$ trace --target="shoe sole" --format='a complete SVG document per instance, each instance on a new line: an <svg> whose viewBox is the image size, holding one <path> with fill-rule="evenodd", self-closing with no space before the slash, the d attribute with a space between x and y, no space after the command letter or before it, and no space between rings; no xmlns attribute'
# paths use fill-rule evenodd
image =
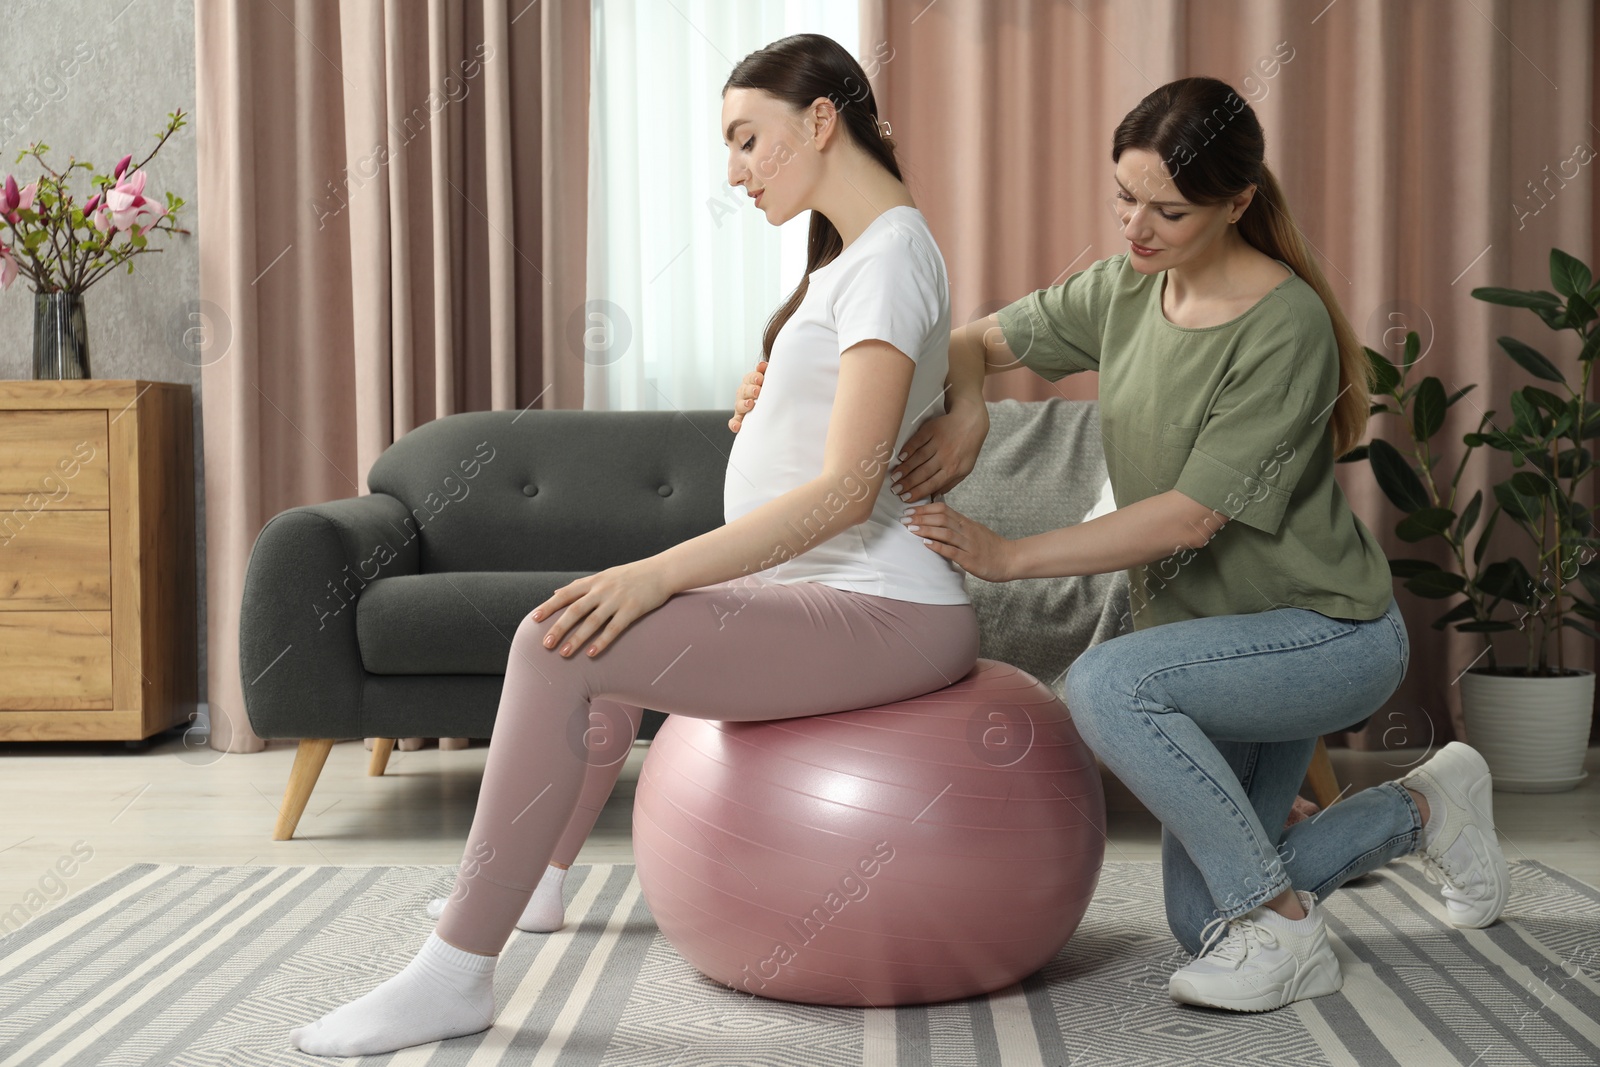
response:
<svg viewBox="0 0 1600 1067"><path fill-rule="evenodd" d="M1501 916L1508 900L1509 890L1509 877L1503 853L1491 828L1489 837L1485 838L1480 834L1475 834L1475 844L1481 846L1489 854L1491 870L1494 881L1494 894L1489 903L1489 911L1482 917L1476 918L1459 916L1446 906L1447 918L1453 927L1463 929L1481 929L1494 924ZM1474 823L1472 829L1479 829Z"/></svg>
<svg viewBox="0 0 1600 1067"><path fill-rule="evenodd" d="M1298 972L1278 1000L1265 993L1235 1000L1221 997L1207 997L1188 980L1175 975L1169 981L1169 994L1174 1001L1192 1005L1249 1013L1258 1013L1276 1010L1296 1001L1337 993L1342 987L1342 973L1331 953L1325 958L1316 960L1305 970Z"/></svg>

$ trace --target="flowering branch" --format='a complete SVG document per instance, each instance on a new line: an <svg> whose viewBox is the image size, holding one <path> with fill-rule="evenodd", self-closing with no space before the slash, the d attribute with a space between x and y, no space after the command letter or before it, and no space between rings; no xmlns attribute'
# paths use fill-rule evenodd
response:
<svg viewBox="0 0 1600 1067"><path fill-rule="evenodd" d="M17 162L31 154L46 172L28 186L19 188L14 176L7 176L0 190L0 290L8 289L19 276L27 279L35 292L82 291L125 262L131 275L133 255L163 250L149 247L148 233L189 234L176 225L176 214L186 201L167 192L163 203L145 193L147 174L144 167L178 129L186 124L183 111L171 112L155 147L136 165L131 154L123 156L109 176L95 173L93 164L70 157L66 170L58 172L43 158L50 146L38 141L18 154ZM67 185L74 170L81 168L90 172L93 194L80 209Z"/></svg>

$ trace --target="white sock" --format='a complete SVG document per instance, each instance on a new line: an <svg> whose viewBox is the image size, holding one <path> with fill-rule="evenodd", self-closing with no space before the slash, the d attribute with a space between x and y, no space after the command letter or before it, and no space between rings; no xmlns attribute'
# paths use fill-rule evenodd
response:
<svg viewBox="0 0 1600 1067"><path fill-rule="evenodd" d="M1407 787L1421 794L1428 803L1429 813L1418 842L1418 849L1430 847L1444 827L1447 814L1447 806L1442 798L1438 796L1438 791L1427 778L1419 775L1406 782Z"/></svg>
<svg viewBox="0 0 1600 1067"><path fill-rule="evenodd" d="M516 925L517 929L529 932L547 933L560 929L564 924L564 911L563 888L567 869L550 865L546 870ZM448 898L433 898L427 905L427 914L433 919L441 918Z"/></svg>
<svg viewBox="0 0 1600 1067"><path fill-rule="evenodd" d="M1297 898L1306 914L1298 919L1292 919L1265 905L1261 906L1260 911L1264 913L1261 917L1270 924L1282 926L1301 933L1307 932L1319 921L1314 912L1316 902L1308 891L1296 891Z"/></svg>
<svg viewBox="0 0 1600 1067"><path fill-rule="evenodd" d="M495 1009L493 978L497 958L460 950L431 933L420 952L404 969L362 997L327 1014L314 1023L291 1030L289 1037L294 1046L310 1054L329 1056L380 1054L410 1046L479 1032L492 1025Z"/></svg>

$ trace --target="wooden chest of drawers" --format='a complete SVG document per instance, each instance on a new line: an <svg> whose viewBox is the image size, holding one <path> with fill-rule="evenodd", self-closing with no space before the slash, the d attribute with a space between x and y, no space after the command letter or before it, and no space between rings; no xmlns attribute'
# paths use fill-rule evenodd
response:
<svg viewBox="0 0 1600 1067"><path fill-rule="evenodd" d="M33 381L0 379L0 740L138 740L193 718L197 694L196 564L191 390L186 384L131 380Z"/></svg>

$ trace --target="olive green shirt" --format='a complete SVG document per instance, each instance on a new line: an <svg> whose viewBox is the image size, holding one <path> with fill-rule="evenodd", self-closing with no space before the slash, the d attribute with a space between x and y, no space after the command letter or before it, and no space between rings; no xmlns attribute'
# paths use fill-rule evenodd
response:
<svg viewBox="0 0 1600 1067"><path fill-rule="evenodd" d="M1230 518L1200 550L1175 547L1171 557L1128 569L1133 629L1179 620L1296 606L1338 618L1369 620L1384 614L1394 593L1386 557L1370 530L1351 511L1335 476L1329 419L1339 390L1339 355L1331 318L1316 290L1293 273L1242 315L1214 327L1180 327L1167 320L1161 305L1165 273L1138 273L1124 253L1094 263L1056 286L1035 291L997 312L1007 345L1023 364L1052 382L1076 371L1098 370L1101 428L1108 475L1117 507L1174 489Z"/></svg>

